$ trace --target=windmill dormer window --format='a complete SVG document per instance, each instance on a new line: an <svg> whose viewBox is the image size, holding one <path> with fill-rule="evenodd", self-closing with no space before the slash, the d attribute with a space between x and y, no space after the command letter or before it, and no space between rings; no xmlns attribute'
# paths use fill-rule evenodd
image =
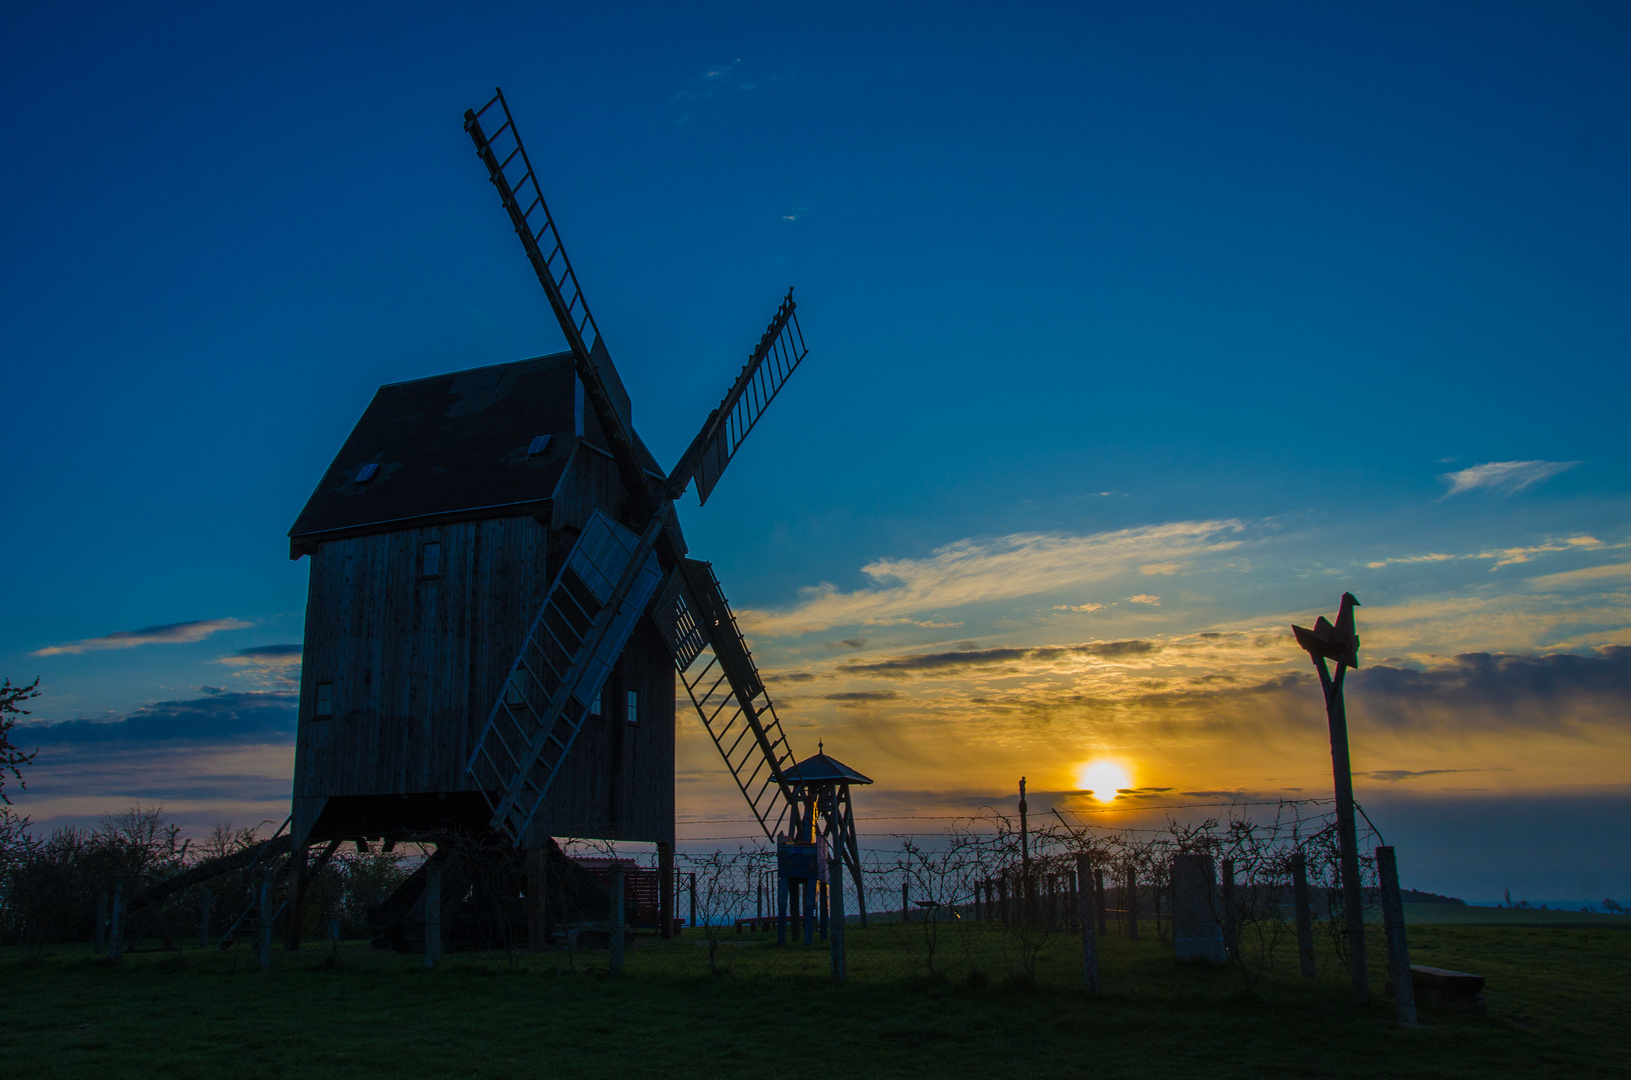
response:
<svg viewBox="0 0 1631 1080"><path fill-rule="evenodd" d="M377 473L379 467L378 463L368 463L361 467L355 477L355 483L361 484L371 481Z"/></svg>
<svg viewBox="0 0 1631 1080"><path fill-rule="evenodd" d="M334 710L333 691L333 682L320 682L316 684L314 698L313 717L317 719L332 718Z"/></svg>
<svg viewBox="0 0 1631 1080"><path fill-rule="evenodd" d="M636 725L639 721L639 696L638 691L630 690L627 693L627 723Z"/></svg>
<svg viewBox="0 0 1631 1080"><path fill-rule="evenodd" d="M536 456L544 453L547 449L550 442L551 436L546 434L537 436L531 441L527 452L529 456Z"/></svg>
<svg viewBox="0 0 1631 1080"><path fill-rule="evenodd" d="M425 578L439 577L442 572L442 545L438 542L426 542L421 547L421 556L420 577Z"/></svg>

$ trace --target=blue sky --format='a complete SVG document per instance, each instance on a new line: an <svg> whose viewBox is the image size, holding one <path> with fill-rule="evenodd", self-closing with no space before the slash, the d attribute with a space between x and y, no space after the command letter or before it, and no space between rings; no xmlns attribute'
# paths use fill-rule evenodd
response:
<svg viewBox="0 0 1631 1080"><path fill-rule="evenodd" d="M1065 793L1080 762L1110 755L1154 785L1256 793L1328 784L1317 697L1284 628L1357 592L1368 649L1395 677L1355 682L1355 759L1378 801L1408 797L1454 820L1478 799L1579 802L1593 844L1628 807L1624 648L1631 645L1631 522L1624 431L1631 236L1631 17L1618 5L1246 5L894 6L630 5L569 13L516 5L474 14L422 5L57 5L0 14L5 259L0 262L0 383L8 409L0 674L43 681L36 720L112 722L106 738L53 727L23 808L45 822L155 798L194 818L273 816L289 775L289 683L299 642L307 564L288 561L285 530L378 384L558 350L560 338L459 122L504 84L649 446L671 463L726 386L790 283L812 352L706 507L682 510L693 552L715 562L795 731L881 777L876 813L996 796L1022 771ZM681 808L702 817L734 808L694 731L682 743ZM1562 864L1534 890L1575 896Z"/></svg>

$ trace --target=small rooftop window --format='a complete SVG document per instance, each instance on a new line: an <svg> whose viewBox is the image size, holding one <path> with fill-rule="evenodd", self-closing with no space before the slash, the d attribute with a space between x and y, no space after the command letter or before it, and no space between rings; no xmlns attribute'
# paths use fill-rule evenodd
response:
<svg viewBox="0 0 1631 1080"><path fill-rule="evenodd" d="M439 577L442 572L442 545L438 542L425 542L421 548L421 577L428 578Z"/></svg>
<svg viewBox="0 0 1631 1080"><path fill-rule="evenodd" d="M540 435L532 439L527 452L529 456L534 456L539 455L545 452L550 444L551 436L547 435Z"/></svg>
<svg viewBox="0 0 1631 1080"><path fill-rule="evenodd" d="M354 478L356 483L365 483L373 479L377 472L379 467L378 463L369 463L362 466Z"/></svg>

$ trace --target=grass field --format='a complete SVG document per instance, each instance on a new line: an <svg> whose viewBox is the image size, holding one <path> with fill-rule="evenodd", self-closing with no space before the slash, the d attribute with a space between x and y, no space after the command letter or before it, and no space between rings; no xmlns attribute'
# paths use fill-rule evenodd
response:
<svg viewBox="0 0 1631 1080"><path fill-rule="evenodd" d="M666 1076L1053 1077L1448 1077L1627 1076L1625 1048L1631 1045L1631 935L1617 930L1425 925L1411 929L1413 961L1483 973L1489 979L1483 1012L1423 1010L1420 1028L1399 1029L1384 998L1361 1010L1349 1003L1345 973L1328 957L1318 981L1303 982L1291 951L1246 992L1240 972L1178 966L1160 941L1101 938L1105 996L1093 1000L1079 990L1079 944L1068 936L1052 939L1037 962L1037 985L1016 984L993 966L1013 955L999 927L973 926L969 938L949 937L950 978L927 978L921 944L896 924L850 931L850 984L831 985L824 948L777 948L760 938L729 936L720 953L731 972L707 975L707 950L695 936L672 942L643 939L630 952L624 977L608 977L602 952L527 956L450 955L432 972L409 956L372 952L362 945L275 956L271 972L254 970L247 952L129 953L117 967L77 946L34 960L0 956L0 1057L6 1077L400 1077L497 1078ZM1379 958L1373 957L1373 986L1385 983Z"/></svg>

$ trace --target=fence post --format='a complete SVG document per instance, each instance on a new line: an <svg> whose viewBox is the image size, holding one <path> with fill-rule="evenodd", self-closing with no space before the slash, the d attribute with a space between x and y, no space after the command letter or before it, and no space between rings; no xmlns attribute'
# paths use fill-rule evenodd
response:
<svg viewBox="0 0 1631 1080"><path fill-rule="evenodd" d="M199 948L208 949L211 943L211 925L213 894L211 890L207 887L202 890L201 904Z"/></svg>
<svg viewBox="0 0 1631 1080"><path fill-rule="evenodd" d="M1004 872L997 880L998 905L1000 921L1006 924L1011 921L1011 913L1009 909L1009 900L1007 890L1008 875Z"/></svg>
<svg viewBox="0 0 1631 1080"><path fill-rule="evenodd" d="M113 888L108 930L108 957L111 962L119 962L123 952L122 929L124 910L124 883L123 878L116 880Z"/></svg>
<svg viewBox="0 0 1631 1080"><path fill-rule="evenodd" d="M903 880L901 887L901 920L904 924L909 921L909 886L907 882Z"/></svg>
<svg viewBox="0 0 1631 1080"><path fill-rule="evenodd" d="M271 965L271 946L273 931L273 915L272 902L273 880L272 869L268 866L264 866L260 869L258 884L258 917L257 952L259 968L267 971Z"/></svg>
<svg viewBox="0 0 1631 1080"><path fill-rule="evenodd" d="M425 865L426 876L424 890L424 965L427 969L436 967L441 951L441 931L442 927L441 904L442 862L433 856Z"/></svg>
<svg viewBox="0 0 1631 1080"><path fill-rule="evenodd" d="M787 940L790 893L790 883L787 877L781 873L778 866L777 881L777 897L778 903L777 926L777 945L785 945Z"/></svg>
<svg viewBox="0 0 1631 1080"><path fill-rule="evenodd" d="M670 843L658 843L657 848L658 862L660 938L667 939L673 937L673 853L674 845Z"/></svg>
<svg viewBox="0 0 1631 1080"><path fill-rule="evenodd" d="M1311 908L1306 871L1305 857L1302 852L1297 852L1291 859L1295 913L1301 972L1304 978L1316 978Z"/></svg>
<svg viewBox="0 0 1631 1080"><path fill-rule="evenodd" d="M1235 864L1233 859L1223 859L1222 864L1222 917L1225 949L1227 957L1236 958L1238 951L1235 900Z"/></svg>
<svg viewBox="0 0 1631 1080"><path fill-rule="evenodd" d="M1403 910L1394 849L1390 846L1379 846L1375 851L1381 886L1383 914L1388 947L1389 968L1396 1020L1401 1024L1414 1025L1417 1019Z"/></svg>
<svg viewBox="0 0 1631 1080"><path fill-rule="evenodd" d="M1102 868L1095 867L1093 873L1093 890L1095 898L1097 935L1106 936L1108 932L1107 905L1104 884L1104 874Z"/></svg>
<svg viewBox="0 0 1631 1080"><path fill-rule="evenodd" d="M100 891L95 925L93 935L93 952L99 955L105 952L106 944L106 931L109 914L109 890L104 888Z"/></svg>
<svg viewBox="0 0 1631 1080"><path fill-rule="evenodd" d="M818 878L815 883L816 887L818 914L818 934L821 940L828 940L831 888L830 882L823 882ZM829 866L829 879L833 876Z"/></svg>
<svg viewBox="0 0 1631 1080"><path fill-rule="evenodd" d="M843 869L841 861L836 872L830 873L827 892L830 908L831 930L829 941L833 980L842 985L847 979L847 960L845 942L845 927Z"/></svg>
<svg viewBox="0 0 1631 1080"><path fill-rule="evenodd" d="M697 924L697 909L696 876L695 872L688 872L689 918L689 926L694 928Z"/></svg>
<svg viewBox="0 0 1631 1080"><path fill-rule="evenodd" d="M301 946L305 884L304 880L307 863L306 847L302 846L291 852L288 867L288 877L286 888L285 952L299 952Z"/></svg>
<svg viewBox="0 0 1631 1080"><path fill-rule="evenodd" d="M1138 891L1136 867L1129 862L1126 873L1126 896L1124 900L1124 905L1127 910L1128 926L1128 936L1130 940L1139 940L1139 914Z"/></svg>
<svg viewBox="0 0 1631 1080"><path fill-rule="evenodd" d="M622 866L614 866L611 871L610 904L608 935L608 971L611 976L621 976L624 967L626 874Z"/></svg>
<svg viewBox="0 0 1631 1080"><path fill-rule="evenodd" d="M1088 908L1089 898L1094 894L1091 858L1088 854L1078 854L1076 858L1076 876L1077 914L1081 932L1085 985L1087 992L1096 996L1100 991L1099 969L1092 915Z"/></svg>

